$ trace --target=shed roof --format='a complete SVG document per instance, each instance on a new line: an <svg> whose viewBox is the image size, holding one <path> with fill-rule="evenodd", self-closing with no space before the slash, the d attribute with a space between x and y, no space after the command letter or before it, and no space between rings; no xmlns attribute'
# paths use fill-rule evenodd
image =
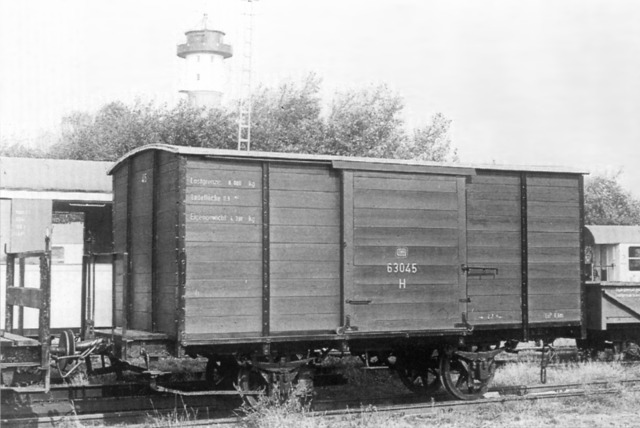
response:
<svg viewBox="0 0 640 428"><path fill-rule="evenodd" d="M54 159L17 158L11 157L0 157L0 189L11 190L80 192L89 192L110 193L112 189L112 181L107 172L112 163L108 162L86 161Z"/></svg>
<svg viewBox="0 0 640 428"><path fill-rule="evenodd" d="M406 160L370 158L340 156L285 153L252 151L248 152L244 151L229 150L159 144L153 144L136 148L117 160L109 171L110 175L128 158L144 151L151 150L162 150L184 155L209 156L223 158L258 159L266 159L335 164L341 162L372 164L379 164L436 167L441 168L454 168L467 171L479 169L483 170L516 171L587 174L585 170L568 167L550 166L535 166L466 164L433 162Z"/></svg>
<svg viewBox="0 0 640 428"><path fill-rule="evenodd" d="M627 226L605 225L589 225L585 227L591 235L595 244L603 244L640 243L640 226Z"/></svg>

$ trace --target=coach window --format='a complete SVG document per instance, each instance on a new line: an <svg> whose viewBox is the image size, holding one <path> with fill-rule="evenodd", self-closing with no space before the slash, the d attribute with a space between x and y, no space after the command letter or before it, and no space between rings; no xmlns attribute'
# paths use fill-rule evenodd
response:
<svg viewBox="0 0 640 428"><path fill-rule="evenodd" d="M629 247L629 270L632 271L640 271L640 246L632 246L634 247Z"/></svg>

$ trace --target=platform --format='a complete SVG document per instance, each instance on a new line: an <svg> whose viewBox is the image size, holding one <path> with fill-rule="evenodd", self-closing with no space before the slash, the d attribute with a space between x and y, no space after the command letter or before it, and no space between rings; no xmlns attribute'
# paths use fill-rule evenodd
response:
<svg viewBox="0 0 640 428"><path fill-rule="evenodd" d="M6 347L18 347L39 346L40 344L37 340L15 334L3 331L0 334L0 348L4 349Z"/></svg>
<svg viewBox="0 0 640 428"><path fill-rule="evenodd" d="M603 283L588 283L586 289L587 317L587 328L594 330L606 330L612 326L618 324L640 325L640 283L601 282Z"/></svg>
<svg viewBox="0 0 640 428"><path fill-rule="evenodd" d="M39 341L19 335L3 331L0 335L0 351L2 358L0 363L1 379L1 384L3 388L15 386L19 384L28 384L41 383L43 379L43 371L41 367L41 347Z"/></svg>
<svg viewBox="0 0 640 428"><path fill-rule="evenodd" d="M119 358L126 360L140 357L143 349L148 354L153 357L158 357L171 355L173 350L173 343L167 334L136 330L126 330L124 336L121 328L109 329L95 329L95 335L99 338L113 338L115 347L115 355Z"/></svg>

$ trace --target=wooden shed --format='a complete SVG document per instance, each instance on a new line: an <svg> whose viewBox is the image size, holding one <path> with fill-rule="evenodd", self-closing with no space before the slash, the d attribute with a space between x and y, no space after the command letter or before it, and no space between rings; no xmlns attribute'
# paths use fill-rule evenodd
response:
<svg viewBox="0 0 640 428"><path fill-rule="evenodd" d="M129 253L130 268L118 275L116 285L116 325L132 330L162 333L183 347L208 344L342 338L467 335L472 328L479 329L515 329L526 337L538 328L563 327L580 328L581 312L582 173L557 168L482 167L341 157L232 151L159 145L138 148L119 160L111 170L114 182L114 250Z"/></svg>
<svg viewBox="0 0 640 428"><path fill-rule="evenodd" d="M110 178L106 173L111 166L110 162L4 157L0 157L0 302L4 299L6 275L6 254L45 250L45 236L48 232L51 237L52 263L51 275L52 287L52 307L51 326L54 331L79 327L81 323L81 292L83 255L90 251L97 252L111 252L112 248L111 213L112 188ZM97 291L104 303L98 306L95 321L99 327L111 326L111 267L105 263L97 263L96 268ZM22 316L16 316L16 329L19 325L18 320L22 318L25 335L37 334L39 318L36 310L27 307ZM39 286L40 269L36 259L26 259L24 268L27 287ZM6 305L0 303L0 329L4 327Z"/></svg>

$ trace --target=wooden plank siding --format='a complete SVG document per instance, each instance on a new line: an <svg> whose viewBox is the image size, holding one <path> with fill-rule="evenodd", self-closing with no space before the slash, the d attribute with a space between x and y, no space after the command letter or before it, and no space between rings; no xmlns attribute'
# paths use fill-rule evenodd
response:
<svg viewBox="0 0 640 428"><path fill-rule="evenodd" d="M527 179L529 270L528 303L530 324L580 321L580 240L580 197L579 180L578 176L564 176L537 174L530 174Z"/></svg>
<svg viewBox="0 0 640 428"><path fill-rule="evenodd" d="M115 252L129 252L130 270L119 264L115 271L115 324L121 327L126 309L122 303L132 296L128 329L165 333L179 346L214 346L217 340L261 343L294 340L287 335L318 340L350 323L353 333L393 338L411 334L451 335L470 327L504 329L525 335L525 325L542 332L550 324L577 323L581 318L580 269L580 178L578 174L479 169L472 174L453 168L436 175L436 169L358 168L359 161L350 162L346 170L335 165L260 157L241 160L237 155L206 156L143 149L113 171L114 194L113 211ZM468 276L462 266L499 269L496 278ZM123 287L124 272L129 272L130 294Z"/></svg>
<svg viewBox="0 0 640 428"><path fill-rule="evenodd" d="M131 228L130 256L131 270L130 284L133 298L131 305L132 309L129 321L129 329L152 331L152 254L153 210L154 156L154 152L147 152L133 158L133 177L129 179L132 206L129 211Z"/></svg>
<svg viewBox="0 0 640 428"><path fill-rule="evenodd" d="M128 169L126 166L118 169L113 176L113 186L114 192L112 209L113 213L112 217L113 219L114 233L113 237L114 241L114 252L125 253L127 250L127 221ZM114 304L115 326L122 326L123 322L123 308L124 270L127 268L120 263L116 265L116 274L114 280Z"/></svg>
<svg viewBox="0 0 640 428"><path fill-rule="evenodd" d="M459 299L461 288L459 273L461 257L458 244L466 245L464 233L464 196L464 180L451 177L353 171L353 188L344 195L354 195L349 201L346 197L344 213L353 213L353 232L344 235L353 236L347 246L354 246L349 253L354 265L348 269L353 280L345 283L345 315L349 316L351 323L361 331L413 330L426 329L430 330L452 328L461 322ZM345 218L345 228L350 220Z"/></svg>
<svg viewBox="0 0 640 428"><path fill-rule="evenodd" d="M521 264L520 183L518 174L480 172L475 176L470 177L467 187L467 233L468 237L467 256L469 266L497 268L499 273L496 277L468 277L467 282L467 290L470 301L468 305L468 320L473 325L495 325L521 323Z"/></svg>
<svg viewBox="0 0 640 428"><path fill-rule="evenodd" d="M270 169L270 279L270 328L272 333L315 331L333 332L340 324L340 180L337 172L324 167L272 165Z"/></svg>
<svg viewBox="0 0 640 428"><path fill-rule="evenodd" d="M226 335L234 333L259 335L261 330L262 266L261 216L262 208L261 190L262 182L260 163L230 162L187 158L186 170L185 221L186 284L184 298L185 324L185 337Z"/></svg>
<svg viewBox="0 0 640 428"><path fill-rule="evenodd" d="M154 277L156 294L153 307L156 331L164 333L171 337L175 337L177 328L175 318L177 304L178 274L178 250L176 243L176 235L178 231L178 171L179 159L177 155L165 152L158 152L157 165L158 174L154 179L154 184L157 188L156 211L155 222L156 238L155 268Z"/></svg>

